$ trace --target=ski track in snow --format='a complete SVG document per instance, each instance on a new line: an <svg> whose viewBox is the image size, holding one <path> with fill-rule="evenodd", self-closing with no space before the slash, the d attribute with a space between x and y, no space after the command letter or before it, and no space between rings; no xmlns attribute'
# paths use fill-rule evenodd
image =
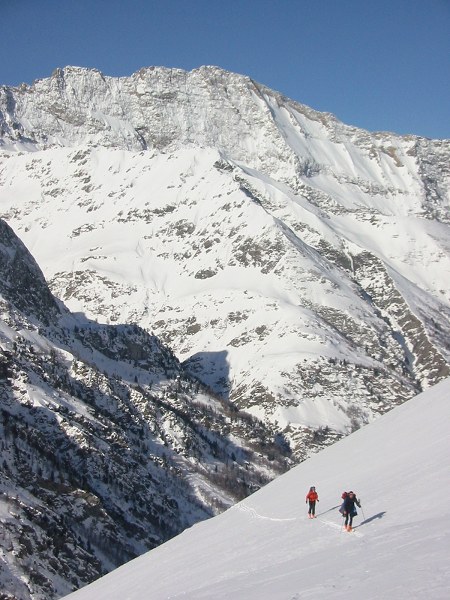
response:
<svg viewBox="0 0 450 600"><path fill-rule="evenodd" d="M312 519L304 517L279 518L262 515L252 508L244 504L240 504L232 507L231 510L238 510L246 514L255 519L268 520L274 522L289 522L300 521L304 522ZM328 519L321 518L320 515L330 512L338 507L334 507L316 516L314 520L319 522L328 527L339 530L344 531L343 526L343 518L341 523L332 521ZM354 525L351 533L356 537L364 537L362 533L355 530L361 525Z"/></svg>
<svg viewBox="0 0 450 600"><path fill-rule="evenodd" d="M297 517L289 518L277 518L265 516L260 514L254 509L244 504L234 505L231 510L239 510L249 515L253 518L257 518L276 522L295 521L301 520Z"/></svg>
<svg viewBox="0 0 450 600"><path fill-rule="evenodd" d="M329 527L339 530L341 530L341 532L344 532L343 523L343 519L340 524L329 520L322 519L318 517L317 516L317 520L321 523ZM355 530L359 526L353 526L353 528L351 534L356 536L357 537L363 537L363 534Z"/></svg>

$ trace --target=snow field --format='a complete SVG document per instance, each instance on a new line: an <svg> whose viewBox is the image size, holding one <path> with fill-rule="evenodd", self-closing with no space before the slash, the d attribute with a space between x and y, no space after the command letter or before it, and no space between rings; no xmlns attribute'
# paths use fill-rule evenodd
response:
<svg viewBox="0 0 450 600"><path fill-rule="evenodd" d="M214 600L287 600L315 598L339 599L351 596L372 600L394 597L400 600L430 598L434 600L447 600L450 581L448 562L450 546L450 483L448 461L450 442L448 430L450 379L441 383L309 459L221 515L196 525L162 546L136 559L83 589L66 597L75 600L139 600L147 596L153 599ZM342 490L351 488L361 497L362 507L354 521L355 529L351 534L342 530L342 519L338 511ZM310 485L316 485L319 495L316 520L307 519L305 497Z"/></svg>

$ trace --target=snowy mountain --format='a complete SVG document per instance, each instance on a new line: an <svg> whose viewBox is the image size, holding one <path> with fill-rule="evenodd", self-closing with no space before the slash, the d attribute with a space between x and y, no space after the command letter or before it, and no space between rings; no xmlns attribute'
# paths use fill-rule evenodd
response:
<svg viewBox="0 0 450 600"><path fill-rule="evenodd" d="M341 599L351 597L375 600L394 597L400 600L447 599L450 582L448 559L450 544L449 472L450 438L448 432L450 380L446 380L309 459L221 515L197 525L158 548L136 559L67 598L72 600L140 600L146 596L155 600L172 599L197 600L213 598L217 600L287 600L313 598ZM350 534L342 529L342 518L338 511L342 490L355 490L362 504L354 521L355 529ZM307 519L304 498L311 484L317 487L319 498L317 519Z"/></svg>
<svg viewBox="0 0 450 600"><path fill-rule="evenodd" d="M450 297L450 234L449 225L450 141L362 131L291 100L243 76L206 66L188 73L177 69L147 68L125 78L110 78L95 70L67 67L30 86L0 87L0 215L11 224L42 267L53 291L72 310L107 323L136 323L168 344L189 371L235 405L277 426L290 440L299 459L308 455L313 441L333 441L449 375Z"/></svg>
<svg viewBox="0 0 450 600"><path fill-rule="evenodd" d="M4 600L51 600L83 586L126 561L158 545L194 523L223 511L289 467L289 449L276 431L217 397L186 371L168 347L136 325L102 325L70 312L52 295L38 265L8 225L0 219L0 597Z"/></svg>

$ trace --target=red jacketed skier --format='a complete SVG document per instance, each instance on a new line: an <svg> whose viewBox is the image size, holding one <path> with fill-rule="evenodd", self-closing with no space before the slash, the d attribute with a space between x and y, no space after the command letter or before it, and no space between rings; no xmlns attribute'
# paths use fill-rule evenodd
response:
<svg viewBox="0 0 450 600"><path fill-rule="evenodd" d="M316 502L320 501L319 500L318 495L314 486L312 486L306 496L306 503L310 502L309 503L309 507L308 514L309 518L315 518L315 508Z"/></svg>
<svg viewBox="0 0 450 600"><path fill-rule="evenodd" d="M355 504L359 507L361 507L360 501L356 497L353 491L350 491L346 496L342 505L341 509L342 513L345 518L344 528L351 533L352 529L353 518L357 513L355 508Z"/></svg>

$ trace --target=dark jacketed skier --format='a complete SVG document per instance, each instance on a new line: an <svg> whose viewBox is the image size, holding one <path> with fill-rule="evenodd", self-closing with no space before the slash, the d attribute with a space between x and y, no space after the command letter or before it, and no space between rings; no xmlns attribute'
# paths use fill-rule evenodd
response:
<svg viewBox="0 0 450 600"><path fill-rule="evenodd" d="M318 502L319 501L318 494L315 487L311 486L309 491L306 496L306 503L310 502L309 503L309 507L308 514L309 518L315 518L315 508L316 502Z"/></svg>
<svg viewBox="0 0 450 600"><path fill-rule="evenodd" d="M349 491L345 497L340 510L345 518L344 528L351 533L352 530L353 518L357 513L355 506L355 503L358 507L362 507L360 502L353 491Z"/></svg>

